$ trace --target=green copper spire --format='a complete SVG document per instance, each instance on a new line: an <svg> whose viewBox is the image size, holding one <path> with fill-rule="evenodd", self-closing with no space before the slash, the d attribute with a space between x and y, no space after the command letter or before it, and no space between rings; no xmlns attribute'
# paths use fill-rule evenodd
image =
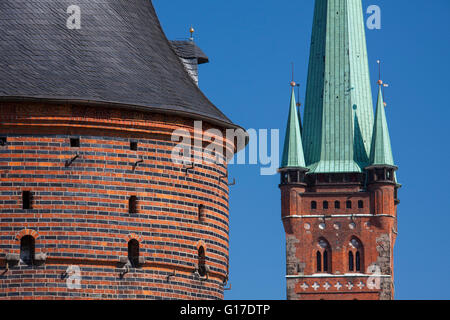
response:
<svg viewBox="0 0 450 320"><path fill-rule="evenodd" d="M392 153L390 137L386 118L384 101L382 93L381 84L380 86L378 96L376 115L374 127L373 131L373 135L370 158L370 165L384 165L395 166Z"/></svg>
<svg viewBox="0 0 450 320"><path fill-rule="evenodd" d="M365 28L361 0L316 0L313 24L311 47L302 134L306 164L312 173L355 172L362 172L369 163L370 146L373 127L373 106L370 81L365 34Z"/></svg>
<svg viewBox="0 0 450 320"><path fill-rule="evenodd" d="M286 132L285 142L281 166L283 168L305 168L306 166L304 158L302 143L301 133L300 128L300 121L298 117L298 112L295 97L294 88L292 88L292 92L290 105L290 109Z"/></svg>

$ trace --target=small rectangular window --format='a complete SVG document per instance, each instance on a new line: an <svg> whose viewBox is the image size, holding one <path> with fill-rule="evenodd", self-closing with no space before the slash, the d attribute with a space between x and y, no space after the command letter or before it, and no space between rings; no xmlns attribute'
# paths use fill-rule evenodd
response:
<svg viewBox="0 0 450 320"><path fill-rule="evenodd" d="M32 193L29 191L23 191L22 196L22 202L23 208L24 210L28 209L32 209Z"/></svg>
<svg viewBox="0 0 450 320"><path fill-rule="evenodd" d="M70 147L73 148L79 148L80 146L80 138L70 138Z"/></svg>
<svg viewBox="0 0 450 320"><path fill-rule="evenodd" d="M132 214L136 214L137 212L137 197L135 196L131 196L129 199L129 213Z"/></svg>
<svg viewBox="0 0 450 320"><path fill-rule="evenodd" d="M138 149L138 142L134 141L131 141L130 144L130 150L135 151L139 150Z"/></svg>
<svg viewBox="0 0 450 320"><path fill-rule="evenodd" d="M5 146L7 143L7 137L0 137L0 146Z"/></svg>

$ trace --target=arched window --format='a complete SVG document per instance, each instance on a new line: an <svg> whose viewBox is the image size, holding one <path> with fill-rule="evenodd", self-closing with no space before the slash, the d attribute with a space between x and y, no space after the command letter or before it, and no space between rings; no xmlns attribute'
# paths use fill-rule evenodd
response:
<svg viewBox="0 0 450 320"><path fill-rule="evenodd" d="M207 271L206 268L206 255L205 250L203 246L201 246L198 250L198 271L200 276L202 277L206 276Z"/></svg>
<svg viewBox="0 0 450 320"><path fill-rule="evenodd" d="M352 204L351 200L347 200L349 201L346 201L346 207L347 209L351 209L352 208Z"/></svg>
<svg viewBox="0 0 450 320"><path fill-rule="evenodd" d="M128 258L129 262L133 268L135 268L139 266L139 257L140 253L139 244L138 240L132 239L128 242Z"/></svg>
<svg viewBox="0 0 450 320"><path fill-rule="evenodd" d="M363 200L359 200L358 203L358 208L360 209L364 208L364 204Z"/></svg>
<svg viewBox="0 0 450 320"><path fill-rule="evenodd" d="M349 271L354 272L362 272L363 270L363 255L364 249L362 244L360 240L355 237L354 237L350 240L349 247L350 249L348 254L349 260L349 265L348 263Z"/></svg>
<svg viewBox="0 0 450 320"><path fill-rule="evenodd" d="M340 201L335 201L335 209L340 209Z"/></svg>
<svg viewBox="0 0 450 320"><path fill-rule="evenodd" d="M131 196L129 199L129 212L130 214L134 214L137 213L137 197L135 196Z"/></svg>
<svg viewBox="0 0 450 320"><path fill-rule="evenodd" d="M317 252L316 256L316 260L317 272L324 272L326 273L331 272L331 248L327 240L320 238L318 244L319 249Z"/></svg>
<svg viewBox="0 0 450 320"><path fill-rule="evenodd" d="M28 265L33 265L34 263L35 249L35 240L32 236L28 235L21 238L20 249L20 258L22 262Z"/></svg>
<svg viewBox="0 0 450 320"><path fill-rule="evenodd" d="M326 210L329 208L329 204L328 201L324 201L323 204L323 209Z"/></svg>
<svg viewBox="0 0 450 320"><path fill-rule="evenodd" d="M317 202L316 201L312 201L311 204L311 208L312 210L316 210L317 208Z"/></svg>

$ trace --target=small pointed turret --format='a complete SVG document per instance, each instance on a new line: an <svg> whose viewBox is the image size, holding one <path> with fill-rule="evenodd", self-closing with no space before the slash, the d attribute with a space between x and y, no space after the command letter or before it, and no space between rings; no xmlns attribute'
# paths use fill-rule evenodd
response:
<svg viewBox="0 0 450 320"><path fill-rule="evenodd" d="M284 148L282 160L281 168L285 169L290 168L305 168L306 166L303 151L302 140L301 135L300 124L300 120L298 117L298 113L296 103L295 94L294 90L295 86L292 86L292 92L290 105L290 109L286 132Z"/></svg>
<svg viewBox="0 0 450 320"><path fill-rule="evenodd" d="M370 166L395 166L392 153L390 137L386 118L384 101L382 91L382 83L380 79L379 85L379 89L377 106L376 115L373 132L371 149L370 160Z"/></svg>

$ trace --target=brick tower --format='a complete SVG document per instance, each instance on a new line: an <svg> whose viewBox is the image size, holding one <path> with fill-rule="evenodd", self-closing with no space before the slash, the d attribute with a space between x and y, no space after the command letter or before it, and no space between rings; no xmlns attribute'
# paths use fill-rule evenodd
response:
<svg viewBox="0 0 450 320"><path fill-rule="evenodd" d="M291 300L342 299L394 299L393 277L393 250L397 233L397 191L400 186L396 180L396 167L393 160L382 92L382 80L378 82L378 99L374 118L361 0L316 0L312 36L307 89L303 126L296 107L294 91L292 95L281 170L282 218L286 234L287 252L287 298Z"/></svg>
<svg viewBox="0 0 450 320"><path fill-rule="evenodd" d="M213 142L205 130L213 129L217 132L238 128L204 96L197 86L198 72L197 65L209 61L192 40L171 42L164 35L151 1L70 0L1 0L0 5L0 173L0 299L222 299L228 276L229 237L228 172L226 161L215 161L215 155L203 154L202 162L180 163L172 162L172 153L180 140L174 141L172 133L179 129L187 136L193 137L195 155L206 144L224 148L231 154L236 151L232 142L218 136ZM67 8L76 3L81 12L81 29L66 27ZM197 131L196 120L203 120L202 131ZM192 144L187 142L182 147L191 148Z"/></svg>

